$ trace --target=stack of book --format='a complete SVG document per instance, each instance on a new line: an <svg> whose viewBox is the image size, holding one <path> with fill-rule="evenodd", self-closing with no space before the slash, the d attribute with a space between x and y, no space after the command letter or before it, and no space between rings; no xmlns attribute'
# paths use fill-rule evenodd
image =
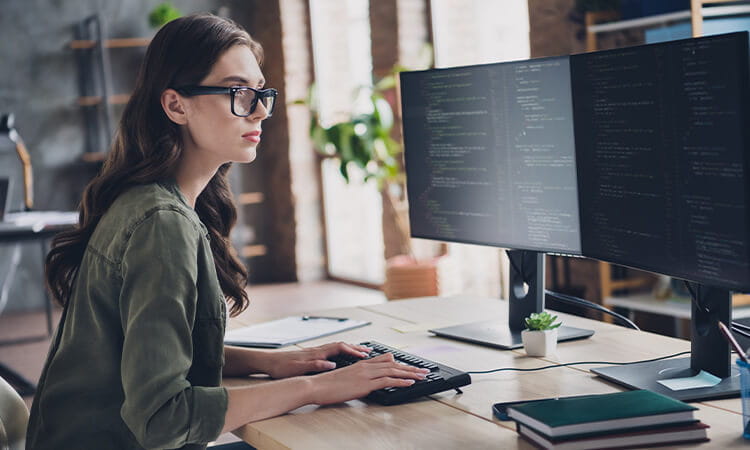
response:
<svg viewBox="0 0 750 450"><path fill-rule="evenodd" d="M546 449L592 449L637 447L708 441L707 426L694 417L695 407L674 399L646 390L637 390L617 393L546 400L517 405L508 409L508 416L516 422L518 433L533 444Z"/></svg>

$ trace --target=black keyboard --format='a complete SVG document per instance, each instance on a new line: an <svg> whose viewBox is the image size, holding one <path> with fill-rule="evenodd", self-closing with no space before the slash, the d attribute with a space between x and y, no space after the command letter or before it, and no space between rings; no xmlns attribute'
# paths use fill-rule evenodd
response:
<svg viewBox="0 0 750 450"><path fill-rule="evenodd" d="M374 391L368 395L367 399L383 405L392 405L407 402L420 397L448 390L455 389L459 392L458 388L471 383L471 376L467 373L376 342L362 342L360 345L370 347L372 350L365 360L387 353L392 353L396 361L417 367L430 369L430 373L426 374L425 379L415 381L413 385L406 387L390 387ZM347 355L338 355L328 359L336 363L337 369L353 364L363 359Z"/></svg>

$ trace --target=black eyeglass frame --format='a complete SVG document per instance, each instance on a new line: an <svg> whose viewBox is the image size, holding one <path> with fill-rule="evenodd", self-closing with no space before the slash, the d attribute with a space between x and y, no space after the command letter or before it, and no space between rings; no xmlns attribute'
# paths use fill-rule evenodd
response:
<svg viewBox="0 0 750 450"><path fill-rule="evenodd" d="M273 106L270 111L267 111L267 118L271 117L275 108L276 100L278 92L275 88L260 89L244 86L227 87L213 86L192 85L173 88L179 93L186 96L207 95L216 95L229 94L231 98L231 110L232 114L238 117L247 117L254 113L261 98L273 97ZM253 102L250 107L248 114L244 115L238 114L235 110L235 96L237 92L249 90L254 91L255 95Z"/></svg>

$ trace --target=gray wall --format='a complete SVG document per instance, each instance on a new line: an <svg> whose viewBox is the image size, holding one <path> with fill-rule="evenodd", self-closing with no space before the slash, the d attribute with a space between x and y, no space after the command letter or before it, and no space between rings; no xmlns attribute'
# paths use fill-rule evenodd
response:
<svg viewBox="0 0 750 450"><path fill-rule="evenodd" d="M80 162L85 146L85 126L82 108L77 105L79 75L74 50L70 49L70 43L74 38L74 25L89 15L99 12L105 20L107 37L150 37L156 32L148 26L148 12L162 0L0 0L0 113L13 112L16 117L16 128L25 141L33 161L35 209L74 209L87 182L96 172L98 167ZM23 244L21 264L11 283L7 310L36 308L43 304L42 273L38 243ZM145 48L110 50L114 92L129 92ZM236 0L173 0L173 4L184 13L205 11L222 13L233 17L234 9L243 8L243 2ZM17 171L14 149L6 140L0 139L0 174ZM12 245L0 244L0 287L6 281L13 251ZM20 179L15 181L14 208L19 209L22 203ZM122 107L114 107L115 116Z"/></svg>

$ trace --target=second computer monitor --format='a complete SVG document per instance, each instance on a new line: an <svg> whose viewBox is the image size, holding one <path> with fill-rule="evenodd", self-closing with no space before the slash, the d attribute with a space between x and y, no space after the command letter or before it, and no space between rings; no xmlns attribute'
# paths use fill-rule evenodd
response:
<svg viewBox="0 0 750 450"><path fill-rule="evenodd" d="M581 254L581 243L579 226L574 133L569 60L566 56L527 61L402 73L401 86L408 193L412 236L417 237L557 253Z"/></svg>
<svg viewBox="0 0 750 450"><path fill-rule="evenodd" d="M707 284L740 290L750 289L750 239L748 191L748 107L748 33L735 33L571 56L571 64L583 255Z"/></svg>

